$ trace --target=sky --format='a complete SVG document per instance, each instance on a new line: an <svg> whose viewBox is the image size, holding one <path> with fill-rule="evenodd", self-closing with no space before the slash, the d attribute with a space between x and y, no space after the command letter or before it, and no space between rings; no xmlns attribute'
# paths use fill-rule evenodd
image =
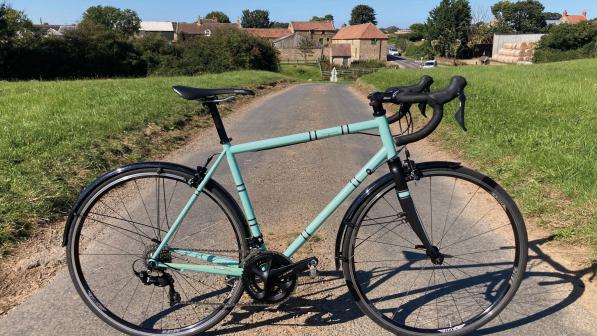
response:
<svg viewBox="0 0 597 336"><path fill-rule="evenodd" d="M23 10L34 23L45 22L52 24L66 24L75 23L80 20L82 14L88 7L96 5L109 5L122 8L129 8L135 10L143 21L169 21L194 22L198 16L204 15L213 10L223 11L234 21L241 16L242 9L267 9L270 13L270 20L282 22L308 20L314 15L321 16L328 14L334 15L336 27L349 21L351 9L358 4L366 4L374 8L377 14L378 26L385 27L393 25L402 28L408 27L413 23L424 22L430 10L437 6L440 0L306 0L299 1L277 0L256 0L248 1L220 0L216 1L196 0L177 0L173 1L155 0L130 0L124 1L102 0L1 0L6 2L16 9ZM561 12L566 9L570 14L580 14L583 10L587 10L589 18L597 17L597 0L569 0L565 1L547 0L541 0L547 11ZM491 18L490 6L499 0L470 0L473 12L484 13Z"/></svg>

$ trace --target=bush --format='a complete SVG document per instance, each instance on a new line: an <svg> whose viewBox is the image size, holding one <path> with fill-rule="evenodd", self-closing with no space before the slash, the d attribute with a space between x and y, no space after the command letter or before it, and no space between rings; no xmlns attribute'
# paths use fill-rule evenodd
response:
<svg viewBox="0 0 597 336"><path fill-rule="evenodd" d="M552 27L547 35L544 35L540 41L534 56L535 63L555 62L576 59L597 57L597 22L583 22L583 23L572 25L568 24L564 24Z"/></svg>
<svg viewBox="0 0 597 336"><path fill-rule="evenodd" d="M97 27L84 27L68 32L63 36L41 37L37 39L32 39L30 43L15 46L7 51L1 75L3 79L63 79L86 78L125 77L142 76L146 74L147 66L141 55L135 48L132 43L116 34Z"/></svg>
<svg viewBox="0 0 597 336"><path fill-rule="evenodd" d="M213 33L210 37L202 37L190 38L178 44L173 51L161 56L160 64L150 73L160 75L194 75L206 73L218 73L227 71L249 69L272 71L279 72L279 60L277 50L266 40L251 36L241 31L234 29L224 29ZM149 58L153 52L150 48L144 50L144 57Z"/></svg>
<svg viewBox="0 0 597 336"><path fill-rule="evenodd" d="M381 68L385 67L385 62L377 60L356 60L351 63L350 67L353 68Z"/></svg>
<svg viewBox="0 0 597 336"><path fill-rule="evenodd" d="M563 24L554 26L550 29L549 33L543 36L539 43L539 48L545 48L556 49L565 51L582 48L589 44L597 42L597 22L583 22L581 23L572 25L570 24Z"/></svg>
<svg viewBox="0 0 597 336"><path fill-rule="evenodd" d="M563 50L548 48L540 48L535 51L534 62L537 63L541 63L556 62L587 58L593 58L597 57L597 44L589 44L582 48L570 50Z"/></svg>
<svg viewBox="0 0 597 336"><path fill-rule="evenodd" d="M418 59L422 58L429 59L434 57L434 53L429 43L425 42L423 43L412 43L408 44L406 50L405 48L404 53L407 57Z"/></svg>

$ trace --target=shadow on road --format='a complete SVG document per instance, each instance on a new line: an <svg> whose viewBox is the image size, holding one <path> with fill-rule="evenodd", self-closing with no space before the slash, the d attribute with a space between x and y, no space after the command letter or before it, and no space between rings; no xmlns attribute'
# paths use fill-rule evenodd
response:
<svg viewBox="0 0 597 336"><path fill-rule="evenodd" d="M516 296L506 309L489 325L478 331L478 335L487 335L516 328L550 316L557 313L577 301L586 291L581 278L590 273L590 282L595 280L597 267L596 263L579 271L573 271L556 262L542 250L542 245L552 240L553 236L529 242L530 256L525 278ZM298 293L276 309L266 308L271 314L262 320L257 317L253 319L251 315L263 311L258 307L245 307L235 310L219 330L209 333L211 335L220 335L234 333L271 325L298 326L319 326L344 323L363 316L345 287L341 272L333 271L324 271L319 274L324 280L303 280ZM468 285L471 280L467 279L465 284L457 280L447 286L421 289L427 293L416 301L424 303ZM373 279L400 271L400 269L391 271L385 270L368 275L369 284L374 284ZM417 308L404 306L401 310L401 314L410 314ZM333 291L341 291L345 293L338 296L333 295ZM477 281L486 281L490 274ZM393 299L401 294L392 295Z"/></svg>

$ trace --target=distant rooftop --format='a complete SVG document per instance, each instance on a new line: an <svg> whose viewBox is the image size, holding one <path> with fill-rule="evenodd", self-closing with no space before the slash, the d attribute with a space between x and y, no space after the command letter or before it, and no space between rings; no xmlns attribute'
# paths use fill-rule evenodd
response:
<svg viewBox="0 0 597 336"><path fill-rule="evenodd" d="M344 40L367 39L387 39L387 36L380 30L376 26L371 23L367 23L365 24L347 26L339 30L337 34L333 38L333 40Z"/></svg>
<svg viewBox="0 0 597 336"><path fill-rule="evenodd" d="M174 27L172 23L173 22L163 21L142 21L140 24L140 30L142 31L163 32L172 32L174 31Z"/></svg>
<svg viewBox="0 0 597 336"><path fill-rule="evenodd" d="M294 31L334 31L335 29L334 25L332 21L291 21L290 25L291 25Z"/></svg>

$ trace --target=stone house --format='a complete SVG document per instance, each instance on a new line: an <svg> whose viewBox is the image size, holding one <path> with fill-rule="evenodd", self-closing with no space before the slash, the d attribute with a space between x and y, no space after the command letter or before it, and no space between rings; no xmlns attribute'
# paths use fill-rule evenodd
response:
<svg viewBox="0 0 597 336"><path fill-rule="evenodd" d="M331 44L331 40L335 34L336 30L332 21L291 21L289 25L289 30L293 33L297 34L310 39L316 43L319 46L327 47Z"/></svg>
<svg viewBox="0 0 597 336"><path fill-rule="evenodd" d="M374 60L385 61L387 57L388 45L388 37L374 25L370 23L348 26L340 29L332 39L332 48L330 48L330 62L334 64L343 65L350 65L353 61L360 60ZM348 56L348 50L350 50L350 56Z"/></svg>
<svg viewBox="0 0 597 336"><path fill-rule="evenodd" d="M587 14L586 10L581 13L583 14L579 15L569 15L567 11L568 10L565 10L562 15L560 22L564 24L576 24L587 21Z"/></svg>
<svg viewBox="0 0 597 336"><path fill-rule="evenodd" d="M279 39L293 34L289 29L281 28L243 28L243 31L250 35L257 37L263 38L269 40L273 43L275 41Z"/></svg>
<svg viewBox="0 0 597 336"><path fill-rule="evenodd" d="M143 21L140 23L139 36L145 36L149 34L156 34L161 36L170 42L174 41L175 30L173 22L165 21Z"/></svg>
<svg viewBox="0 0 597 336"><path fill-rule="evenodd" d="M186 39L190 37L201 36L205 36L209 37L214 32L218 30L225 29L240 29L240 23L221 23L214 19L207 19L199 18L197 22L190 23L180 22L176 23L176 28L174 36L174 41L178 41Z"/></svg>

